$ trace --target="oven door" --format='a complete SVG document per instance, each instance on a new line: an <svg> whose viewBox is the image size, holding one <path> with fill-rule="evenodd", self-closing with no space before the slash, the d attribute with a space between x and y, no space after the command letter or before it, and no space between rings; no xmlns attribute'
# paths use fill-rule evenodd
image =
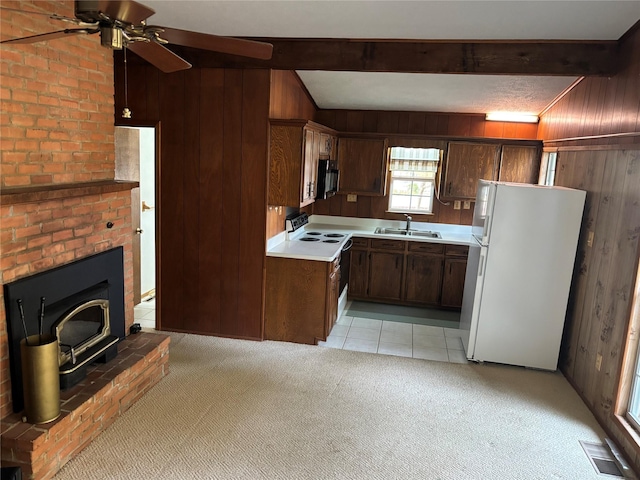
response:
<svg viewBox="0 0 640 480"><path fill-rule="evenodd" d="M351 253L350 250L353 244L352 239L348 239L343 247L341 252L340 267L340 276L339 295L343 295L342 294L349 280L350 261L350 257Z"/></svg>

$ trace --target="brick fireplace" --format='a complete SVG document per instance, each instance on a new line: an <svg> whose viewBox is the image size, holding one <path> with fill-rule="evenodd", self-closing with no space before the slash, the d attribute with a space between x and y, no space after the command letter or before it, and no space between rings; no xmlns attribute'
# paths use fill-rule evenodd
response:
<svg viewBox="0 0 640 480"><path fill-rule="evenodd" d="M0 65L2 69L0 131L2 139L0 189L0 282L4 285L118 247L122 247L124 274L124 325L126 333L133 322L133 276L131 191L138 183L115 181L113 52L101 46L99 36L77 35L34 44L3 45ZM64 393L61 418L44 428L21 423L19 414L13 413L12 389L22 387L11 383L6 313L4 307L4 295L0 291L0 417L2 421L2 463L25 465L26 478L49 478L54 470L66 461L166 373L168 339L162 335L139 334L120 343L130 352L107 371L93 370L87 374L88 392L82 393L75 387ZM44 15L31 15L0 9L0 29L6 37L27 36L61 29L60 24ZM20 10L74 16L74 1L7 1L2 5ZM81 434L82 441L63 448L61 439L79 426L92 430ZM163 359L149 366L149 358ZM36 465L47 459L47 465Z"/></svg>

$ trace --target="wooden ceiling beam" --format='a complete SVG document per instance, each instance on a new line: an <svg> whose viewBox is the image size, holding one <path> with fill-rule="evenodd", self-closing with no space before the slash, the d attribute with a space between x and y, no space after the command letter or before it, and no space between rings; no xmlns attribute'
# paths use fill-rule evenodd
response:
<svg viewBox="0 0 640 480"><path fill-rule="evenodd" d="M605 76L614 75L618 67L619 45L618 41L434 41L386 40L310 39L254 38L274 44L273 59L262 61L175 46L170 46L192 64L202 67L249 67L297 70L428 73L511 75Z"/></svg>

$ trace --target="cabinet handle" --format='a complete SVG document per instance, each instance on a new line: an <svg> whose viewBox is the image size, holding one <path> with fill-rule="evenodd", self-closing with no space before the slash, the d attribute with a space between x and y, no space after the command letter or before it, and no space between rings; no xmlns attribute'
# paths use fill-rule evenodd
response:
<svg viewBox="0 0 640 480"><path fill-rule="evenodd" d="M452 265L450 262L449 267L449 275L453 274L452 273Z"/></svg>
<svg viewBox="0 0 640 480"><path fill-rule="evenodd" d="M398 257L396 257L395 266L397 270L398 267Z"/></svg>
<svg viewBox="0 0 640 480"><path fill-rule="evenodd" d="M448 194L451 194L452 182L449 182L448 187Z"/></svg>

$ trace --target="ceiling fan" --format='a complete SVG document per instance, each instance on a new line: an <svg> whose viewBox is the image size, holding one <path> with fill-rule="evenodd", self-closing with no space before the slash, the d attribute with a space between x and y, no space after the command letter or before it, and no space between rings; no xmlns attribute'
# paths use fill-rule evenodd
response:
<svg viewBox="0 0 640 480"><path fill-rule="evenodd" d="M271 58L273 46L267 43L200 33L160 26L147 25L145 20L156 12L154 10L132 0L117 1L113 0L75 0L75 19L55 14L45 14L37 12L31 12L0 6L0 9L19 11L25 13L48 16L53 19L74 23L79 27L30 36L1 41L2 44L17 44L32 43L60 38L69 35L100 33L101 45L114 50L129 49L165 73L169 73L190 68L191 64L165 47L167 43L259 59L267 60Z"/></svg>

